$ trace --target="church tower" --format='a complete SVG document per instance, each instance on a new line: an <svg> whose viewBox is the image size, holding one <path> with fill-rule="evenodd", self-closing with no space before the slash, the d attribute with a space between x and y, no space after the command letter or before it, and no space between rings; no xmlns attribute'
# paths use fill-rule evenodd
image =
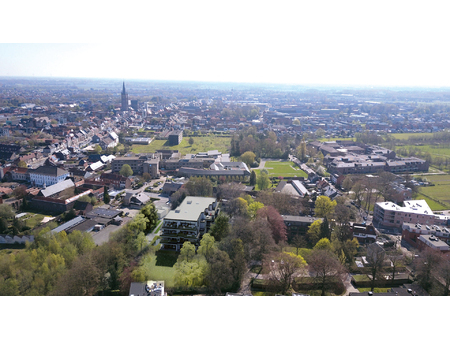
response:
<svg viewBox="0 0 450 338"><path fill-rule="evenodd" d="M124 111L128 111L128 94L126 93L125 86L125 85L123 81L123 89L121 95L121 110Z"/></svg>

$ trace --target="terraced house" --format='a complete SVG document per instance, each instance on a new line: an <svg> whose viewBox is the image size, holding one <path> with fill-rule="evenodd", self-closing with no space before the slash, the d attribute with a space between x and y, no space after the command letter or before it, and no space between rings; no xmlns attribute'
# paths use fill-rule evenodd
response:
<svg viewBox="0 0 450 338"><path fill-rule="evenodd" d="M211 225L219 214L220 210L218 203L215 198L203 197L197 197L187 196L178 208L169 212L164 219L160 243L162 244L161 249L179 251L185 241L189 241L197 247L203 234L207 233Z"/></svg>

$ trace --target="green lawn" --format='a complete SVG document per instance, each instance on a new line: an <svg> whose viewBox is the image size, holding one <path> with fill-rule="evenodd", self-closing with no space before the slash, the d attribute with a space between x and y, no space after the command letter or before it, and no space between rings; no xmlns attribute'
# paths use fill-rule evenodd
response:
<svg viewBox="0 0 450 338"><path fill-rule="evenodd" d="M151 255L151 260L146 259L143 266L148 273L151 280L164 280L166 287L174 287L174 282L175 270L173 267L176 261L176 257L175 253L169 252L170 253L161 252L157 252L156 255Z"/></svg>
<svg viewBox="0 0 450 338"><path fill-rule="evenodd" d="M374 288L373 292L376 293L385 293L392 289L390 288ZM371 288L358 288L358 291L362 293L362 292L366 292L371 291Z"/></svg>
<svg viewBox="0 0 450 338"><path fill-rule="evenodd" d="M293 162L289 161L270 161L266 162L264 168L268 170L270 177L307 177L307 174L302 170L296 166ZM256 169L256 174L259 174L260 170Z"/></svg>
<svg viewBox="0 0 450 338"><path fill-rule="evenodd" d="M194 142L192 146L188 143L189 137L183 137L182 141L179 145L175 146L169 146L168 140L156 140L152 141L149 145L132 145L132 153L152 153L160 149L167 150L177 150L184 155L191 153L205 152L211 150L217 150L223 153L229 153L230 143L231 137L223 137L213 136L197 137L193 136Z"/></svg>
<svg viewBox="0 0 450 338"><path fill-rule="evenodd" d="M50 217L52 216L41 214L39 214L27 212L27 215L24 216L20 218L21 221L25 221L27 227L28 227L32 229L40 225L41 221L47 216Z"/></svg>

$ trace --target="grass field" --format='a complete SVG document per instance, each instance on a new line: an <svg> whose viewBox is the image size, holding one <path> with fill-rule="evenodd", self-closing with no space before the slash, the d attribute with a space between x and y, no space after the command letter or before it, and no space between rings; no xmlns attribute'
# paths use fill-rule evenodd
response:
<svg viewBox="0 0 450 338"><path fill-rule="evenodd" d="M151 259L145 259L143 266L148 273L151 280L164 280L166 287L174 287L174 282L175 270L173 266L176 262L177 254L170 252L159 252L151 255Z"/></svg>
<svg viewBox="0 0 450 338"><path fill-rule="evenodd" d="M423 136L427 136L431 137L433 134L434 133L391 133L389 135L399 140L407 140L409 137L414 136L419 136L417 135Z"/></svg>
<svg viewBox="0 0 450 338"><path fill-rule="evenodd" d="M425 178L430 182L436 185L430 186L421 187L418 194L417 199L425 199L430 207L434 211L445 210L450 209L450 175L430 175L428 176L422 176L422 178Z"/></svg>
<svg viewBox="0 0 450 338"><path fill-rule="evenodd" d="M302 170L296 166L293 162L287 161L282 162L280 161L270 161L266 162L264 168L268 170L270 177L307 177L307 174ZM260 170L256 169L256 174L259 174Z"/></svg>
<svg viewBox="0 0 450 338"><path fill-rule="evenodd" d="M410 147L415 148L425 153L427 152L431 154L433 158L437 156L450 158L450 145L441 146L427 145L422 145L418 146L414 145L409 145L407 146L398 146L395 148L399 149L404 148L408 149Z"/></svg>
<svg viewBox="0 0 450 338"><path fill-rule="evenodd" d="M24 216L20 218L21 221L25 221L26 226L32 229L40 225L41 221L47 216L50 217L52 216L41 214L32 213L28 212L27 215Z"/></svg>
<svg viewBox="0 0 450 338"><path fill-rule="evenodd" d="M191 153L203 152L211 150L217 150L223 153L229 153L230 143L231 137L206 136L204 137L192 137L194 140L193 146L189 145L189 137L184 137L182 141L179 145L175 146L170 146L167 140L156 140L152 141L149 145L132 145L132 153L152 153L159 149L168 150L177 150L184 155Z"/></svg>

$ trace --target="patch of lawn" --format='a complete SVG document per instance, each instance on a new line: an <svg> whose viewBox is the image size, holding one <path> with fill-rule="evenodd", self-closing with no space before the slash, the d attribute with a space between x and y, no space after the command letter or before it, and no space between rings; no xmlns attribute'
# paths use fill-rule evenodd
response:
<svg viewBox="0 0 450 338"><path fill-rule="evenodd" d="M25 221L26 226L32 229L40 225L40 224L44 218L45 217L52 217L48 215L40 214L29 213L25 216L20 218L21 221Z"/></svg>
<svg viewBox="0 0 450 338"><path fill-rule="evenodd" d="M365 275L353 275L353 278L356 282L371 281L371 280L368 276L364 274Z"/></svg>
<svg viewBox="0 0 450 338"><path fill-rule="evenodd" d="M252 295L255 296L273 296L276 294L272 292L260 291L252 291Z"/></svg>
<svg viewBox="0 0 450 338"><path fill-rule="evenodd" d="M175 268L172 267L159 265L158 260L162 259L160 254L158 258L158 252L157 255L151 255L151 260L146 260L143 268L147 271L148 275L151 280L164 280L166 287L173 287L174 285Z"/></svg>
<svg viewBox="0 0 450 338"><path fill-rule="evenodd" d="M385 293L392 289L390 288L374 288L373 292L376 293ZM366 292L371 291L371 288L358 288L358 291L362 293L362 292Z"/></svg>

